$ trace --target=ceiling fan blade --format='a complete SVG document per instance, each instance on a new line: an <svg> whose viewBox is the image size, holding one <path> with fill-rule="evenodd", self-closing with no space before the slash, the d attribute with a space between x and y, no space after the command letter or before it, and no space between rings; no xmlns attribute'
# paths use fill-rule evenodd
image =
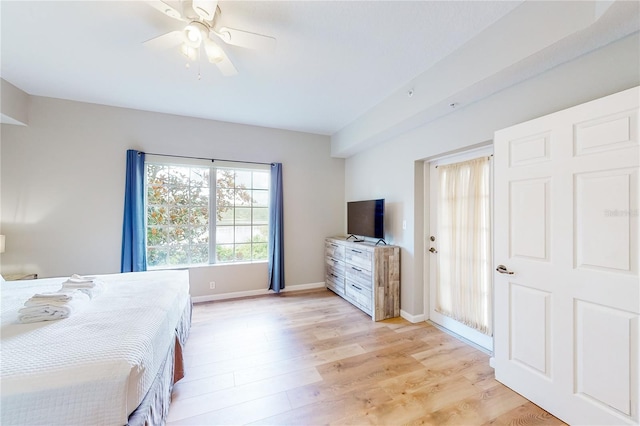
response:
<svg viewBox="0 0 640 426"><path fill-rule="evenodd" d="M238 73L236 69L222 48L212 40L210 38L206 38L203 40L204 44L204 48L208 61L216 65L224 76L232 76Z"/></svg>
<svg viewBox="0 0 640 426"><path fill-rule="evenodd" d="M233 76L238 74L238 72L233 64L224 51L223 56L221 60L215 63L215 64L224 76Z"/></svg>
<svg viewBox="0 0 640 426"><path fill-rule="evenodd" d="M213 32L226 43L228 44L246 48L263 50L266 51L271 51L275 49L276 45L276 39L268 36L231 28L227 27L221 27Z"/></svg>
<svg viewBox="0 0 640 426"><path fill-rule="evenodd" d="M212 22L214 18L217 8L218 0L192 0L192 7L193 9L201 19Z"/></svg>
<svg viewBox="0 0 640 426"><path fill-rule="evenodd" d="M219 45L209 38L204 38L203 41L206 55L209 62L214 64L222 61L225 55L223 50L221 49Z"/></svg>
<svg viewBox="0 0 640 426"><path fill-rule="evenodd" d="M176 0L147 0L148 4L162 13L172 18L182 21L187 20L183 16L181 2Z"/></svg>
<svg viewBox="0 0 640 426"><path fill-rule="evenodd" d="M185 39L184 32L180 30L176 30L143 42L144 46L157 50L162 50L172 48L184 43Z"/></svg>

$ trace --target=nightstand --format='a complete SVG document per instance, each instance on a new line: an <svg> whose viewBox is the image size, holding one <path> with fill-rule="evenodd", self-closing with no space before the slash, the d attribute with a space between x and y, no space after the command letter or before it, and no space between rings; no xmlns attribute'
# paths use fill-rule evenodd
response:
<svg viewBox="0 0 640 426"><path fill-rule="evenodd" d="M27 280L31 280L39 278L37 273L27 274L21 273L19 274L15 274L3 275L3 277L6 281Z"/></svg>

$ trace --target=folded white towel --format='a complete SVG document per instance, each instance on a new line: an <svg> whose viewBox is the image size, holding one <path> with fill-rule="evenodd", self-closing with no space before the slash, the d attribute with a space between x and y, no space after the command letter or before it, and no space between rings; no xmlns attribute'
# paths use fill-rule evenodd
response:
<svg viewBox="0 0 640 426"><path fill-rule="evenodd" d="M82 292L75 292L71 293L72 299L65 302L52 301L49 303L34 303L31 299L25 302L25 306L18 311L18 320L22 323L28 323L61 319L69 317L72 313L81 309L89 299L89 296Z"/></svg>
<svg viewBox="0 0 640 426"><path fill-rule="evenodd" d="M93 281L91 282L82 283L68 282L69 281L62 283L62 288L70 289L87 288L91 288L95 287L97 283Z"/></svg>
<svg viewBox="0 0 640 426"><path fill-rule="evenodd" d="M34 296L25 302L25 306L57 305L69 304L76 301L88 301L88 296L82 292L78 291L79 290L63 291L61 290L59 294L67 300L50 299L44 300Z"/></svg>
<svg viewBox="0 0 640 426"><path fill-rule="evenodd" d="M49 292L38 293L31 297L27 302L33 304L38 303L61 302L66 302L72 300L72 294L74 290L67 291Z"/></svg>
<svg viewBox="0 0 640 426"><path fill-rule="evenodd" d="M63 283L63 288L91 288L95 286L99 281L94 278L96 277L85 277L75 274L74 274Z"/></svg>
<svg viewBox="0 0 640 426"><path fill-rule="evenodd" d="M90 299L92 299L100 294L104 291L104 286L102 282L96 280L91 286L79 285L72 283L63 283L62 287L60 291L78 291L88 295Z"/></svg>
<svg viewBox="0 0 640 426"><path fill-rule="evenodd" d="M95 277L89 277L83 276L76 274L72 274L72 275L68 280L72 282L90 282L94 281Z"/></svg>
<svg viewBox="0 0 640 426"><path fill-rule="evenodd" d="M67 318L70 314L67 312L57 309L51 309L47 308L36 312L20 312L18 318L20 323L24 324L38 322L55 320Z"/></svg>

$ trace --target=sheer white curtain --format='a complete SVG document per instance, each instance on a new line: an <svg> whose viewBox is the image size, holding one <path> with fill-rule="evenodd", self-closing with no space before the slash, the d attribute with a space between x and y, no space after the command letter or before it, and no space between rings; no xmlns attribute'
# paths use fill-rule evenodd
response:
<svg viewBox="0 0 640 426"><path fill-rule="evenodd" d="M438 166L439 184L439 194L437 214L438 232L438 260L435 310L487 335L492 335L491 314L491 284L492 280L491 261L491 233L490 160L487 156L454 164Z"/></svg>

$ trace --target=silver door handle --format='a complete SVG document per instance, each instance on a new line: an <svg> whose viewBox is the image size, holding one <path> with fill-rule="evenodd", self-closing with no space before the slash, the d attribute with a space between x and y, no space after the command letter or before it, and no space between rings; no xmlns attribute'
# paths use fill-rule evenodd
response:
<svg viewBox="0 0 640 426"><path fill-rule="evenodd" d="M498 266L496 269L496 271L502 274L514 275L513 274L515 273L512 271L508 270L506 266L502 265L498 265Z"/></svg>

